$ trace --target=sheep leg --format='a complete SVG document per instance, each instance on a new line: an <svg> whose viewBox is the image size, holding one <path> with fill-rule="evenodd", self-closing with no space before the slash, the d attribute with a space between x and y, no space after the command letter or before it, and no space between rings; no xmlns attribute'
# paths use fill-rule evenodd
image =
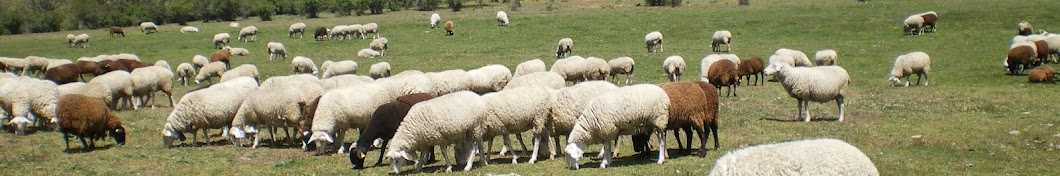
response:
<svg viewBox="0 0 1060 176"><path fill-rule="evenodd" d="M383 140L382 144L382 148L380 148L380 155L378 156L377 163L373 166L376 167L381 166L383 157L384 155L385 150L387 147L389 140ZM423 157L423 159L427 159L427 157ZM352 155L352 152L351 153Z"/></svg>
<svg viewBox="0 0 1060 176"><path fill-rule="evenodd" d="M732 93L734 97L737 97L738 96L736 90L737 86L738 88L737 84L739 83L735 84L731 84L730 86L730 90L734 93Z"/></svg>
<svg viewBox="0 0 1060 176"><path fill-rule="evenodd" d="M553 150L550 151L549 158L551 159L555 159L556 154L557 156L557 151L563 151L560 149L562 149L560 145L562 145L559 143L562 143L559 136L555 136L553 137L554 141L554 146Z"/></svg>
<svg viewBox="0 0 1060 176"><path fill-rule="evenodd" d="M923 86L927 86L929 81L930 80L926 71L924 72L926 73L922 73L922 74L924 78L924 82ZM919 80L918 81L919 83Z"/></svg>
<svg viewBox="0 0 1060 176"><path fill-rule="evenodd" d="M606 168L609 163L610 163L613 156L612 152L611 154L612 149L612 145L611 141L605 141L603 144L603 150L602 148L604 154L603 156L603 160L601 161L600 168Z"/></svg>
<svg viewBox="0 0 1060 176"><path fill-rule="evenodd" d="M685 144L686 144L684 148L682 149L685 155L691 154L693 138L692 140L692 138L693 130L691 126L687 126L683 128L682 129L686 135L685 135L687 140ZM677 131L675 130L674 132L676 136L677 135ZM702 137L700 137L700 141L702 142L703 141ZM678 146L682 145L680 144L682 143L678 142Z"/></svg>
<svg viewBox="0 0 1060 176"><path fill-rule="evenodd" d="M666 138L665 140L666 130L665 129L661 130L655 130L660 134L656 134L659 142L659 146L666 146ZM660 147L659 152L657 164L661 164L664 162L667 155L667 151L664 147Z"/></svg>
<svg viewBox="0 0 1060 176"><path fill-rule="evenodd" d="M269 131L270 137L272 141L270 143L271 146L274 147L278 146L277 141L277 139L275 133L276 131L276 127L269 127Z"/></svg>
<svg viewBox="0 0 1060 176"><path fill-rule="evenodd" d="M674 136L677 142L679 151L684 151L684 149L682 145L679 144L682 144L681 139L682 138L678 135L680 134L675 128ZM645 151L650 151L650 148L649 150L646 146ZM665 146L661 147L664 148L665 148ZM649 137L650 139L650 136Z"/></svg>
<svg viewBox="0 0 1060 176"><path fill-rule="evenodd" d="M62 131L64 141L66 148L66 152L72 152L70 151L69 142L69 135L66 131Z"/></svg>
<svg viewBox="0 0 1060 176"><path fill-rule="evenodd" d="M441 149L443 159L445 163L446 167L445 171L448 172L452 172L452 165L450 162L448 152L449 145L443 145L441 146L442 150ZM419 166L417 166L418 168L416 169L419 169ZM455 146L454 148L456 148Z"/></svg>
<svg viewBox="0 0 1060 176"><path fill-rule="evenodd" d="M706 152L705 145L708 138L707 133L710 133L703 128L705 127L700 126L695 129L698 135L698 137L700 141L700 148L698 152L699 157L703 158L704 157L705 157ZM691 142L688 143L691 144ZM688 146L691 147L691 145ZM688 132L690 131L685 131Z"/></svg>
<svg viewBox="0 0 1060 176"><path fill-rule="evenodd" d="M515 135L519 143L520 143L523 150L522 152L525 154L526 152L530 151L527 147L527 146L524 142L522 135L521 134L523 133L516 133ZM513 149L515 148L513 147L512 147ZM514 151L513 154L514 156Z"/></svg>
<svg viewBox="0 0 1060 176"><path fill-rule="evenodd" d="M83 145L83 149L81 150L85 151L89 151L90 147L88 143L87 143L85 139L87 137L83 136L78 136L79 139Z"/></svg>
<svg viewBox="0 0 1060 176"><path fill-rule="evenodd" d="M529 163L532 164L536 161L539 153L540 145L542 141L546 142L545 146L547 146L547 132L544 134L538 134L534 135L533 140L533 150L531 154L531 159L530 157Z"/></svg>
<svg viewBox="0 0 1060 176"><path fill-rule="evenodd" d="M489 161L486 152L482 152L482 146L483 141L482 139L478 139L475 143L468 144L471 145L475 145L472 147L468 147L473 149L471 149L469 160L468 158L468 163L465 167L465 171L467 171L471 169L473 156L477 153L479 156L480 162L482 162L483 166L485 166L489 165Z"/></svg>
<svg viewBox="0 0 1060 176"><path fill-rule="evenodd" d="M339 154L343 154L347 151L345 146L344 143L344 138L346 131L344 130L338 130L338 131L336 135L335 141L338 146L338 152Z"/></svg>
<svg viewBox="0 0 1060 176"><path fill-rule="evenodd" d="M210 142L210 140L208 130L210 129L206 128L204 128L202 129L204 141L204 145L209 146Z"/></svg>
<svg viewBox="0 0 1060 176"><path fill-rule="evenodd" d="M503 143L504 147L511 146L511 142L509 138L509 135L502 135ZM517 164L518 154L516 154L513 150L512 152L512 164ZM513 148L514 150L514 147L510 147Z"/></svg>
<svg viewBox="0 0 1060 176"><path fill-rule="evenodd" d="M842 122L843 120L843 114L844 98L842 95L838 95L836 98L836 102L838 107L838 121Z"/></svg>

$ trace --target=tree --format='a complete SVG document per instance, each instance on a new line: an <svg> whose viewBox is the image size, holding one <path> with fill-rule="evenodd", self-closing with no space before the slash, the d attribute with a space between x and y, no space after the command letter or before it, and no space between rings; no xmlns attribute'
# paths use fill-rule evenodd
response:
<svg viewBox="0 0 1060 176"><path fill-rule="evenodd" d="M318 14L321 9L322 9L323 5L323 4L322 0L302 0L301 7L301 12L308 18L319 18Z"/></svg>

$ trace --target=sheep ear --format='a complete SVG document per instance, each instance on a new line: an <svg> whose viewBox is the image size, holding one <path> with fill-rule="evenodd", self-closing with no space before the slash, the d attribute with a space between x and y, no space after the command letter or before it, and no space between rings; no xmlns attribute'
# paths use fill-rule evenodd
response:
<svg viewBox="0 0 1060 176"><path fill-rule="evenodd" d="M366 157L365 153L358 152L359 159L360 158L362 159Z"/></svg>
<svg viewBox="0 0 1060 176"><path fill-rule="evenodd" d="M407 151L403 151L401 152L400 153L402 158L406 159L404 160L408 160L412 161L412 160L409 156L408 152Z"/></svg>

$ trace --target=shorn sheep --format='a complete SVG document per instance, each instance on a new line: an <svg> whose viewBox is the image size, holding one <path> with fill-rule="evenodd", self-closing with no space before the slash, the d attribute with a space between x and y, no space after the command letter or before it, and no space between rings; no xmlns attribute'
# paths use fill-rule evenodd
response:
<svg viewBox="0 0 1060 176"><path fill-rule="evenodd" d="M299 38L303 38L305 29L306 28L306 24L301 22L300 22L290 25L289 30L289 38L293 38L295 33L297 33L299 34Z"/></svg>
<svg viewBox="0 0 1060 176"><path fill-rule="evenodd" d="M1028 81L1031 83L1055 83L1056 71L1051 67L1047 65L1042 65L1032 69L1030 73L1029 72Z"/></svg>
<svg viewBox="0 0 1060 176"><path fill-rule="evenodd" d="M250 54L248 49L242 48L235 48L227 47L232 55L241 56L246 56Z"/></svg>
<svg viewBox="0 0 1060 176"><path fill-rule="evenodd" d="M89 35L85 34L82 34L75 36L73 40L71 42L71 47L75 47L79 46L82 48L87 48L90 39Z"/></svg>
<svg viewBox="0 0 1060 176"><path fill-rule="evenodd" d="M357 54L358 57L369 58L373 58L378 57L382 55L380 51L377 51L370 48L365 48L358 51Z"/></svg>
<svg viewBox="0 0 1060 176"><path fill-rule="evenodd" d="M661 32L657 31L653 31L645 35L644 40L648 53L658 52L662 52L663 50L662 46L663 44L663 36Z"/></svg>
<svg viewBox="0 0 1060 176"><path fill-rule="evenodd" d="M311 128L312 132L309 141L316 144L317 154L323 154L332 145L338 146L337 152L341 154L347 152L346 145L341 145L345 139L345 132L350 129L363 129L370 119L372 114L378 106L391 102L396 97L389 93L390 90L382 83L378 82L373 83L346 87L330 90L323 94L316 107Z"/></svg>
<svg viewBox="0 0 1060 176"><path fill-rule="evenodd" d="M746 77L745 84L750 84L753 82L756 87L758 84L759 80L761 80L763 84L765 83L763 71L764 65L762 58L755 56L740 62L738 71L741 78ZM754 81L751 81L751 76L755 77Z"/></svg>
<svg viewBox="0 0 1060 176"><path fill-rule="evenodd" d="M793 60L794 65L793 66L799 67L814 66L812 61L810 61L808 57L804 52L797 50L789 49L785 48L781 48L774 52L774 55L783 55L790 56ZM735 61L735 63L739 64L738 60Z"/></svg>
<svg viewBox="0 0 1060 176"><path fill-rule="evenodd" d="M231 22L229 25L229 27L234 28L238 28L240 27L240 23L235 22Z"/></svg>
<svg viewBox="0 0 1060 176"><path fill-rule="evenodd" d="M369 71L369 76L373 79L378 79L388 77L391 75L391 65L387 62L380 62L371 65Z"/></svg>
<svg viewBox="0 0 1060 176"><path fill-rule="evenodd" d="M513 74L513 77L517 77L528 74L538 72L543 72L547 71L545 63L540 59L535 59L531 60L528 60L521 63L517 65L515 70Z"/></svg>
<svg viewBox="0 0 1060 176"><path fill-rule="evenodd" d="M496 18L499 24L497 25L500 26L508 26L510 23L508 16L505 11L498 11L496 15Z"/></svg>
<svg viewBox="0 0 1060 176"><path fill-rule="evenodd" d="M379 106L372 115L371 119L365 129L360 134L355 146L351 147L349 158L354 169L364 169L364 162L367 152L373 148L369 147L373 140L380 139L383 141L380 150L380 154L375 165L378 166L382 165L383 152L387 147L388 143L394 136L401 123L409 112L413 105L435 98L428 94L422 93L399 96L395 101Z"/></svg>
<svg viewBox="0 0 1060 176"><path fill-rule="evenodd" d="M910 82L909 78L912 74L916 74L918 79L917 83L919 86L921 77L925 80L923 84L924 86L928 86L928 75L930 71L930 65L931 63L929 55L923 52L915 52L899 56L895 60L891 71L889 80L893 86L897 86L902 82L901 79L905 79L904 86L909 86Z"/></svg>
<svg viewBox="0 0 1060 176"><path fill-rule="evenodd" d="M629 57L620 57L608 61L608 65L610 66L611 70L609 74L613 81L617 82L616 77L618 74L622 74L626 75L625 84L630 84L631 78L632 78L635 66L635 62L633 58Z"/></svg>
<svg viewBox="0 0 1060 176"><path fill-rule="evenodd" d="M367 38L367 34L370 33L374 35L372 39L376 39L380 38L379 32L380 34L379 25L375 23L368 23L363 25L362 26L361 37L362 39L366 39Z"/></svg>
<svg viewBox="0 0 1060 176"><path fill-rule="evenodd" d="M193 68L197 70L197 69L201 68L206 65L210 62L208 57L200 55L195 55L194 57L193 55L192 62Z"/></svg>
<svg viewBox="0 0 1060 176"><path fill-rule="evenodd" d="M59 95L57 87L53 82L27 77L9 77L7 78L0 78L0 106L10 119L5 125L15 126L15 135L25 135L28 129L30 124L37 124L41 126L45 125L50 126L58 120L55 113L56 103Z"/></svg>
<svg viewBox="0 0 1060 176"><path fill-rule="evenodd" d="M435 13L434 13L430 16L429 21L430 19L430 28L432 29L437 28L438 23L441 21L441 18L439 14Z"/></svg>
<svg viewBox="0 0 1060 176"><path fill-rule="evenodd" d="M131 73L131 78L133 82L133 96L141 97L133 109L137 109L140 105L144 105L147 101L151 101L151 107L154 108L154 94L159 91L163 92L169 99L169 106L171 107L175 104L172 95L173 73L166 68L155 66L150 66L133 70Z"/></svg>
<svg viewBox="0 0 1060 176"><path fill-rule="evenodd" d="M322 68L321 75L321 79L329 78L335 76L349 74L356 74L358 65L357 63L351 60L345 60L343 61L336 62L326 68Z"/></svg>
<svg viewBox="0 0 1060 176"><path fill-rule="evenodd" d="M232 121L240 106L250 92L257 88L258 84L250 78L241 78L241 81L233 81L216 84L208 88L190 92L182 97L179 102L173 109L166 119L161 132L161 136L163 140L163 146L168 148L172 146L174 140L184 141L187 138L182 134L185 132L191 132L193 136L193 143L198 143L197 132L201 130L206 143L210 144L208 129L229 128Z"/></svg>
<svg viewBox="0 0 1060 176"><path fill-rule="evenodd" d="M158 28L156 24L152 22L144 22L140 23L140 29L145 35L151 33L157 32L157 28Z"/></svg>
<svg viewBox="0 0 1060 176"><path fill-rule="evenodd" d="M556 54L556 59L559 59L567 56L571 54L572 52L573 40L570 38L563 38L561 39L560 39L557 45Z"/></svg>
<svg viewBox="0 0 1060 176"><path fill-rule="evenodd" d="M1033 63L1038 59L1037 52L1034 43L1020 43L1014 44L1012 48L1010 48L1007 54L1006 61L1010 75L1022 75L1024 70L1029 69Z"/></svg>
<svg viewBox="0 0 1060 176"><path fill-rule="evenodd" d="M665 137L670 105L669 97L663 89L656 85L642 84L619 88L613 91L606 92L589 101L574 125L568 138L565 150L567 163L569 168L578 170L580 159L584 153L587 144L602 143L604 156L600 164L600 168L606 168L611 162L613 156L612 143L618 139L619 135L650 134L655 131L659 146L666 146ZM657 163L662 164L665 160L666 150L659 148ZM622 111L613 111L616 109L622 109Z"/></svg>
<svg viewBox="0 0 1060 176"><path fill-rule="evenodd" d="M837 52L835 50L827 49L828 50L823 50L815 52L816 65L819 66L824 66L835 65L837 64L838 56Z"/></svg>
<svg viewBox="0 0 1060 176"><path fill-rule="evenodd" d="M226 68L226 64L222 62L213 62L199 69L195 77L194 83L199 84L204 81L208 81L212 77L219 77L225 72Z"/></svg>
<svg viewBox="0 0 1060 176"><path fill-rule="evenodd" d="M177 79L182 85L187 86L191 79L195 76L196 72L192 64L186 63L182 63L177 66L175 73L176 77L177 75Z"/></svg>
<svg viewBox="0 0 1060 176"><path fill-rule="evenodd" d="M566 87L566 83L561 75L551 72L535 72L533 73L527 74L515 77L513 77L509 83L505 85L504 90L511 89L517 87L528 86L533 85L537 85L549 87L555 89L560 89Z"/></svg>
<svg viewBox="0 0 1060 176"><path fill-rule="evenodd" d="M119 119L115 114L111 113L104 102L100 99L77 94L63 95L59 100L56 111L59 125L59 131L62 133L67 152L71 152L69 144L69 139L70 135L78 137L82 143L84 152L95 148L94 141L102 138L108 135L115 140L118 145L125 145L126 132Z"/></svg>
<svg viewBox="0 0 1060 176"><path fill-rule="evenodd" d="M764 71L765 74L774 74L778 80L789 95L798 101L799 117L803 119L808 123L811 119L808 106L810 101L822 103L833 100L837 103L838 109L838 121L842 122L843 118L843 104L845 96L845 90L850 82L850 78L846 70L841 67L837 66L799 67L794 67L784 64L778 64L774 63L769 65Z"/></svg>
<svg viewBox="0 0 1060 176"><path fill-rule="evenodd" d="M241 29L238 38L238 40L243 42L256 41L257 28L254 26L248 26Z"/></svg>
<svg viewBox="0 0 1060 176"><path fill-rule="evenodd" d="M416 170L420 170L423 164L427 164L426 157L416 157L417 152L425 154L435 146L441 146L442 155L446 165L446 171L451 171L452 167L448 158L449 145L455 145L456 153L464 153L469 154L464 156L457 155L454 157L467 157L464 171L471 170L474 154L478 153L481 161L485 164L487 156L485 152L481 152L485 130L479 127L485 120L486 109L487 103L478 95L468 90L449 94L422 102L412 107L398 128L385 153L385 157L391 160L391 166L394 172L400 174L400 168L408 160L416 161Z"/></svg>
<svg viewBox="0 0 1060 176"><path fill-rule="evenodd" d="M491 92L496 92L502 90L511 79L512 75L510 69L503 65L494 64L481 67L480 68L467 71L467 73L471 79L471 83L470 90L476 93L483 94Z"/></svg>
<svg viewBox="0 0 1060 176"><path fill-rule="evenodd" d="M220 81L222 82L235 79L241 77L249 77L255 80L259 80L259 72L256 66L249 64L243 64L233 68L224 72L224 74L220 76Z"/></svg>
<svg viewBox="0 0 1060 176"><path fill-rule="evenodd" d="M313 60L307 57L301 56L295 56L291 61L292 70L294 74L308 74L317 75L319 71Z"/></svg>
<svg viewBox="0 0 1060 176"><path fill-rule="evenodd" d="M730 95L737 96L736 91L736 87L738 87L739 82L739 74L737 70L737 65L731 61L722 59L710 66L707 79L711 80L709 82L715 86L720 95L721 87L727 87L730 89L726 94L726 96Z"/></svg>
<svg viewBox="0 0 1060 176"><path fill-rule="evenodd" d="M856 147L840 140L832 139L811 139L804 140L754 146L732 151L718 159L708 175L713 176L740 175L853 175L876 176L881 175L868 156Z"/></svg>
<svg viewBox="0 0 1060 176"><path fill-rule="evenodd" d="M454 24L450 19L450 21L446 21L446 22L443 26L447 33L445 34L450 36L455 34L454 31Z"/></svg>
<svg viewBox="0 0 1060 176"><path fill-rule="evenodd" d="M1025 36L1031 35L1033 32L1033 27L1031 23L1026 21L1022 21L1018 23L1018 35Z"/></svg>
<svg viewBox="0 0 1060 176"><path fill-rule="evenodd" d="M286 56L287 51L282 43L273 42L269 42L266 46L267 52L269 55L269 60L274 60L272 59L276 56L280 56L281 58L282 59L286 59L287 55Z"/></svg>
<svg viewBox="0 0 1060 176"><path fill-rule="evenodd" d="M730 31L724 30L720 30L722 31L717 31L713 34L712 39L711 47L714 52L721 52L720 45L724 44L725 46L726 44L726 52L731 52L731 48L732 34Z"/></svg>
<svg viewBox="0 0 1060 176"><path fill-rule="evenodd" d="M684 59L680 56L675 55L666 58L663 63L663 67L664 71L667 75L667 79L671 82L675 82L678 81L680 76L683 75L686 65Z"/></svg>
<svg viewBox="0 0 1060 176"><path fill-rule="evenodd" d="M226 66L228 66L232 63L230 63L232 53L231 52L230 48L223 48L212 53L208 60L211 62L222 62L226 64Z"/></svg>

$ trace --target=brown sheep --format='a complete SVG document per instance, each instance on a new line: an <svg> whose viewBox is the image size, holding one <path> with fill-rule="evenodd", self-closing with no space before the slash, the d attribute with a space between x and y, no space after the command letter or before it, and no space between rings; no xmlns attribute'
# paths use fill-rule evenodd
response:
<svg viewBox="0 0 1060 176"><path fill-rule="evenodd" d="M316 145L308 145L312 133L311 129L315 115L317 107L320 101L321 96L317 96L313 101L304 104L303 111L303 117L305 118L301 125L299 126L298 130L301 134L300 140L304 143L302 148L306 151L311 151L315 150Z"/></svg>
<svg viewBox="0 0 1060 176"><path fill-rule="evenodd" d="M1051 67L1047 65L1043 65L1033 68L1029 74L1029 78L1028 78L1030 83L1055 83L1055 78L1056 74L1055 70Z"/></svg>
<svg viewBox="0 0 1060 176"><path fill-rule="evenodd" d="M324 27L320 27L315 30L314 37L317 41L328 39L328 29Z"/></svg>
<svg viewBox="0 0 1060 176"><path fill-rule="evenodd" d="M924 19L923 26L925 30L926 31L934 33L937 19L937 15L938 14L933 11L929 11L931 12L925 12L920 16Z"/></svg>
<svg viewBox="0 0 1060 176"><path fill-rule="evenodd" d="M762 58L756 56L745 60L741 61L738 67L738 72L741 80L745 75L747 81L751 81L751 76L755 76L755 80L753 82L756 87L760 79L764 85L765 83L763 71L764 69L764 63ZM747 82L746 84L751 84L751 82Z"/></svg>
<svg viewBox="0 0 1060 176"><path fill-rule="evenodd" d="M1046 41L1042 40L1043 41L1038 41L1034 42L1035 47L1039 62L1043 64L1047 62L1050 52L1050 50Z"/></svg>
<svg viewBox="0 0 1060 176"><path fill-rule="evenodd" d="M452 21L448 21L444 24L444 28L447 32L446 36L447 35L454 35L454 25Z"/></svg>
<svg viewBox="0 0 1060 176"><path fill-rule="evenodd" d="M230 59L231 53L229 48L223 48L212 53L209 59L210 62L215 62L219 61L225 63L225 65L226 69L230 68Z"/></svg>
<svg viewBox="0 0 1060 176"><path fill-rule="evenodd" d="M83 82L89 82L82 76L85 74L91 74L95 76L101 75L105 73L103 69L102 70L101 65L99 62L89 61L78 61L73 64L80 66L80 70L81 72L79 76Z"/></svg>
<svg viewBox="0 0 1060 176"><path fill-rule="evenodd" d="M93 98L78 94L69 94L61 97L58 103L56 112L59 119L60 131L63 135L66 151L71 153L68 141L69 136L71 133L79 138L83 145L85 151L95 148L94 141L105 137L108 133L115 141L119 145L125 144L125 131L118 117L111 113L104 102L97 98Z"/></svg>
<svg viewBox="0 0 1060 176"><path fill-rule="evenodd" d="M111 27L109 30L110 33L112 37L115 36L119 35L119 34L123 37L125 37L125 35L122 28L118 27Z"/></svg>
<svg viewBox="0 0 1060 176"><path fill-rule="evenodd" d="M1024 70L1029 67L1034 63L1034 60L1038 58L1037 54L1035 50L1032 46L1016 46L1018 47L1011 48L1008 52L1006 62L1008 63L1009 71L1011 75L1022 75Z"/></svg>
<svg viewBox="0 0 1060 176"><path fill-rule="evenodd" d="M725 59L721 59L710 66L708 73L708 78L709 82L715 86L720 95L721 87L729 87L729 93L725 94L728 96L730 92L732 96L737 96L735 89L739 82L739 75L737 71L737 65L730 61Z"/></svg>
<svg viewBox="0 0 1060 176"><path fill-rule="evenodd" d="M100 61L101 68L104 73L119 70L130 72L135 69L149 66L153 65L145 64L139 61L126 59L119 59L112 61L108 60Z"/></svg>
<svg viewBox="0 0 1060 176"><path fill-rule="evenodd" d="M660 86L667 94L670 100L670 108L668 114L669 118L666 130L675 130L674 135L678 142L679 149L682 153L689 154L692 148L692 130L696 131L701 143L698 155L703 158L706 153L705 145L710 133L714 133L714 149L719 148L717 129L718 110L719 104L717 92L714 91L715 86L709 83L700 81L692 81L688 82L674 82L661 84ZM635 151L647 151L647 144L649 135L644 134L633 137ZM686 134L687 141L685 146L681 146L680 137L677 131L679 129L683 130Z"/></svg>
<svg viewBox="0 0 1060 176"><path fill-rule="evenodd" d="M58 85L60 85L73 82L77 82L79 77L82 73L81 66L77 64L65 64L60 66L49 69L45 72L45 79L53 82Z"/></svg>

